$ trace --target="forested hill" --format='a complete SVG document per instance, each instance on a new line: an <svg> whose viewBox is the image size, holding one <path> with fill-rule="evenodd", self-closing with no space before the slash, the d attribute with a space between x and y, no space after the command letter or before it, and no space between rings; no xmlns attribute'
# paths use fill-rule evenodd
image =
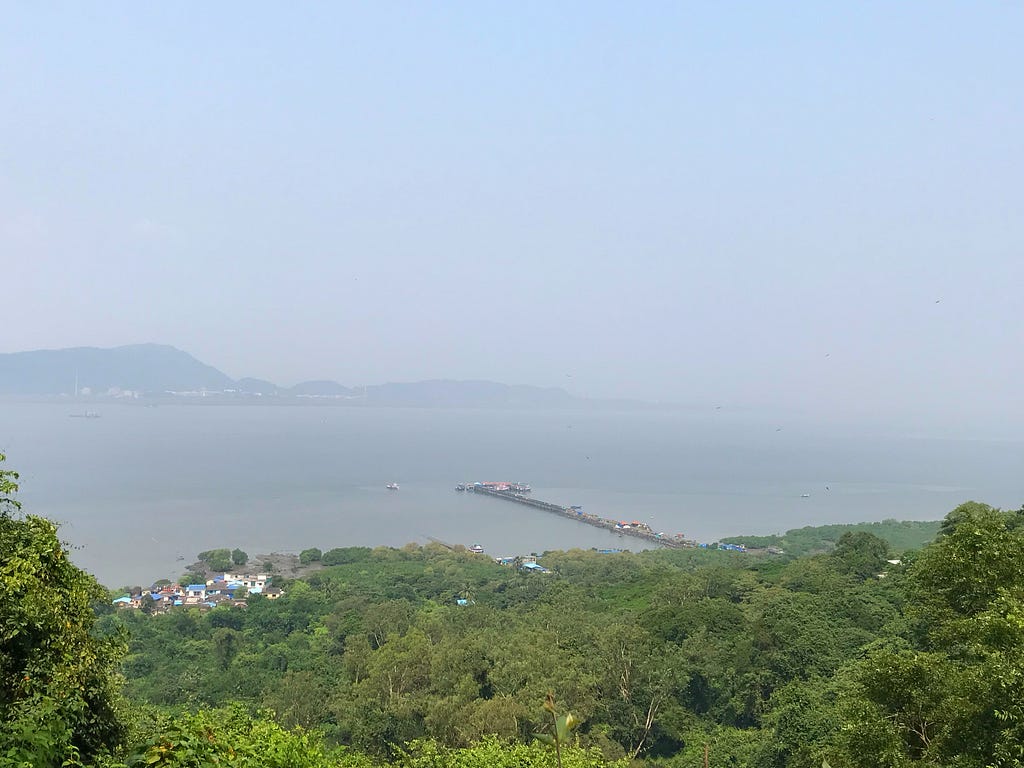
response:
<svg viewBox="0 0 1024 768"><path fill-rule="evenodd" d="M554 768L558 759L548 744L556 734L563 768L701 766L706 749L711 766L890 768L1021 766L1024 720L1024 511L1006 512L968 503L946 516L937 541L891 565L887 543L867 531L846 532L830 553L800 558L758 558L723 551L665 550L638 554L573 551L544 556L548 574L535 574L442 546L333 550L330 564L300 580L275 580L285 594L276 600L252 594L246 608L174 609L160 615L114 607L95 581L66 561L52 524L0 506L0 765L112 767L224 765L242 768L356 768L391 765L409 768ZM0 500L17 479L0 473Z"/></svg>
<svg viewBox="0 0 1024 768"><path fill-rule="evenodd" d="M233 386L232 379L220 371L171 346L155 344L140 344L109 348L85 347L0 354L0 395L50 395L73 394L76 390L99 394L113 389L149 392L196 390L222 390Z"/></svg>

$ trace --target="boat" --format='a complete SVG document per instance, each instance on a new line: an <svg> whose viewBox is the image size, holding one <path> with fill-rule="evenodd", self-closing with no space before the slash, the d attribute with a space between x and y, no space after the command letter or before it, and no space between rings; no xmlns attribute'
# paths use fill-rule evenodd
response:
<svg viewBox="0 0 1024 768"><path fill-rule="evenodd" d="M464 484L459 484L455 486L455 490L458 491L465 491L466 489L466 485Z"/></svg>
<svg viewBox="0 0 1024 768"><path fill-rule="evenodd" d="M399 485L396 483L388 483L385 487L389 490L399 490Z"/></svg>
<svg viewBox="0 0 1024 768"><path fill-rule="evenodd" d="M100 413L95 411L86 411L83 413L75 413L69 414L70 417L75 418L80 418L95 419L100 418Z"/></svg>
<svg viewBox="0 0 1024 768"><path fill-rule="evenodd" d="M480 554L484 553L484 548L480 544L476 543L468 548L468 551L475 554Z"/></svg>
<svg viewBox="0 0 1024 768"><path fill-rule="evenodd" d="M807 493L803 493L802 495L801 493L801 498L809 498L811 494Z"/></svg>

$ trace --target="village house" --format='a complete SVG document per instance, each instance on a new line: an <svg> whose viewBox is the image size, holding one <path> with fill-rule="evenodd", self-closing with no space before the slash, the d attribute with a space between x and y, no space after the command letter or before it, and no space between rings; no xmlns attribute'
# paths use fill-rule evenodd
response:
<svg viewBox="0 0 1024 768"><path fill-rule="evenodd" d="M186 587L184 600L184 604L188 605L192 605L204 602L206 599L207 584L191 584Z"/></svg>
<svg viewBox="0 0 1024 768"><path fill-rule="evenodd" d="M550 570L542 566L535 561L533 562L525 562L521 564L520 571L528 573L537 573L546 574L550 573Z"/></svg>
<svg viewBox="0 0 1024 768"><path fill-rule="evenodd" d="M266 587L267 577L263 574L244 575L234 574L223 574L231 579L218 578L203 584L190 584L183 587L177 584L157 586L144 590L136 589L111 601L115 609L139 609L148 604L150 613L165 613L176 607L189 607L207 610L222 605L245 608L247 604L244 599L250 594L264 593L269 600L276 600L285 594L280 587Z"/></svg>
<svg viewBox="0 0 1024 768"><path fill-rule="evenodd" d="M251 591L255 588L262 589L267 583L268 579L267 574L239 574L225 573L215 580L227 582L237 582Z"/></svg>

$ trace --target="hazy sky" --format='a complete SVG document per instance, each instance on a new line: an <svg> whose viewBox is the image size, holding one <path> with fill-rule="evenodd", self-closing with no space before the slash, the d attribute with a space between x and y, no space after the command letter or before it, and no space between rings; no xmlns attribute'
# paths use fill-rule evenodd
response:
<svg viewBox="0 0 1024 768"><path fill-rule="evenodd" d="M578 394L656 398L690 403L789 407L824 413L914 413L951 419L1006 418L1024 423L1024 8L1019 2L695 3L545 3L320 3L6 4L0 29L0 253L5 291L0 351L155 341L177 345L234 376L255 375L285 384L324 376L349 384L445 377L565 386Z"/></svg>

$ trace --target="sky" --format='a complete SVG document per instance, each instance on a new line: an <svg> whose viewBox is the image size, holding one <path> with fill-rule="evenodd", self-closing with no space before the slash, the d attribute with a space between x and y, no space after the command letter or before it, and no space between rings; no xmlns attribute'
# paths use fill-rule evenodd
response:
<svg viewBox="0 0 1024 768"><path fill-rule="evenodd" d="M461 377L564 387L577 394L869 418L902 415L966 424L979 419L1024 425L1024 210L1024 6L1017 2L791 3L246 3L122 5L10 3L0 26L0 267L5 289L0 351L155 342L176 345L235 377L256 376L287 385L316 377L351 384Z"/></svg>

